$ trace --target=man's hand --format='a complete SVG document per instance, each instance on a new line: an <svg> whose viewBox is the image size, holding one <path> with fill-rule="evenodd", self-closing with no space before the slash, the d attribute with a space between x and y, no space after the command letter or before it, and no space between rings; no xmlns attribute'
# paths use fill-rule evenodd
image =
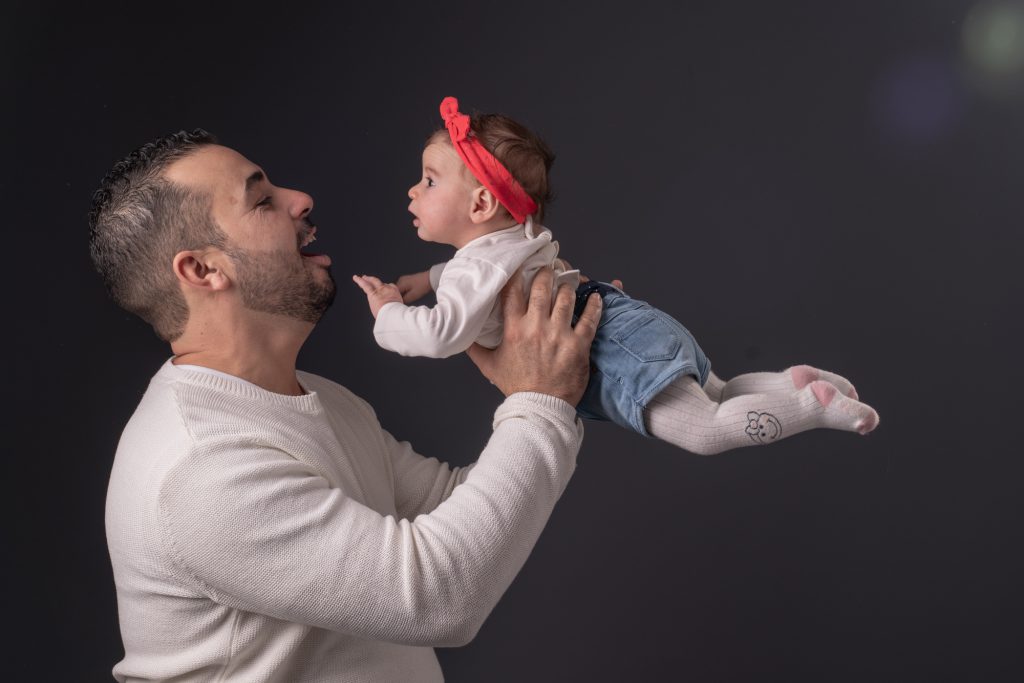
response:
<svg viewBox="0 0 1024 683"><path fill-rule="evenodd" d="M424 271L419 273L403 275L398 278L396 284L404 302L408 304L419 300L431 292L431 287L429 275L429 271Z"/></svg>
<svg viewBox="0 0 1024 683"><path fill-rule="evenodd" d="M600 320L601 296L590 296L575 328L570 326L575 302L574 292L568 287L561 286L551 306L552 269L544 268L538 272L532 283L529 301L525 301L519 272L512 276L502 292L504 334L502 342L494 351L475 344L466 351L483 374L507 396L522 391L539 392L560 398L575 406L581 398L589 380L589 349Z"/></svg>
<svg viewBox="0 0 1024 683"><path fill-rule="evenodd" d="M371 312L375 320L381 307L387 303L394 302L402 303L403 299L398 287L394 284L385 284L379 278L368 275L359 276L353 274L353 280L366 294Z"/></svg>

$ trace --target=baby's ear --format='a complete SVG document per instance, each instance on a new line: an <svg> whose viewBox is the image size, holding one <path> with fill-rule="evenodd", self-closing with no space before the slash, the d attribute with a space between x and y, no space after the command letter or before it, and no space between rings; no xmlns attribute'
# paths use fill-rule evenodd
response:
<svg viewBox="0 0 1024 683"><path fill-rule="evenodd" d="M487 221L494 217L498 212L502 210L502 206L490 190L483 186L479 186L473 190L471 197L470 218L474 224L479 224Z"/></svg>

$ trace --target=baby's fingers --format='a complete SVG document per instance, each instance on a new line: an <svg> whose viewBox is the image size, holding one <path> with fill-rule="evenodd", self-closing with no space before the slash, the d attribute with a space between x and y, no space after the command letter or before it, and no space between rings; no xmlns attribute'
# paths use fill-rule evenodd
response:
<svg viewBox="0 0 1024 683"><path fill-rule="evenodd" d="M378 278L368 275L361 276L357 275L353 275L353 280L367 295L371 295L383 285L382 281Z"/></svg>
<svg viewBox="0 0 1024 683"><path fill-rule="evenodd" d="M384 285L383 281L376 277L371 275L362 275L363 279L376 289Z"/></svg>
<svg viewBox="0 0 1024 683"><path fill-rule="evenodd" d="M352 279L360 288L365 294L370 295L375 291L375 287L374 287L362 277L357 275L353 275Z"/></svg>

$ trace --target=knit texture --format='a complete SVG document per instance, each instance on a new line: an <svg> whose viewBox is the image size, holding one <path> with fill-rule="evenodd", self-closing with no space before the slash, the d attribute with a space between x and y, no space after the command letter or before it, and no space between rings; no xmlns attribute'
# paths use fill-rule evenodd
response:
<svg viewBox="0 0 1024 683"><path fill-rule="evenodd" d="M496 410L492 436L474 466L458 469L419 455L382 429L369 405L341 386L314 375L297 373L306 395L285 396L217 376L180 369L168 362L156 374L122 435L110 478L105 519L126 657L113 668L116 680L335 682L340 681L439 681L443 679L432 646L458 646L471 640L527 558L573 471L583 429L569 404L544 394L513 394Z"/></svg>
<svg viewBox="0 0 1024 683"><path fill-rule="evenodd" d="M834 373L807 365L798 365L779 372L758 372L739 375L725 382L711 372L704 386L705 393L714 401L723 402L740 395L785 392L803 388L809 383L820 380L829 382L845 395L855 399L859 398L853 385L846 378Z"/></svg>

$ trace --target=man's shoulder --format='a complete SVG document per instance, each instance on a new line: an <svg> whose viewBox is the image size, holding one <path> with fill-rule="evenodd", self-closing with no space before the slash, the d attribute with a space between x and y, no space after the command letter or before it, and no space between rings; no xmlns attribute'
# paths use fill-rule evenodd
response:
<svg viewBox="0 0 1024 683"><path fill-rule="evenodd" d="M111 469L107 495L107 526L108 536L113 547L116 539L129 536L141 527L156 528L153 505L162 481L167 472L193 451L195 441L183 418L175 385L163 368L151 380L138 405L122 432Z"/></svg>
<svg viewBox="0 0 1024 683"><path fill-rule="evenodd" d="M148 432L163 431L156 429L156 425L162 426L164 430L174 431L183 427L180 417L179 398L176 385L173 378L167 371L167 362L151 379L125 429L126 434L132 429L140 427Z"/></svg>
<svg viewBox="0 0 1024 683"><path fill-rule="evenodd" d="M371 415L375 418L375 412L370 404L364 399L348 388L339 383L314 373L298 370L296 373L300 383L306 390L317 394L327 409L342 410L352 408Z"/></svg>

